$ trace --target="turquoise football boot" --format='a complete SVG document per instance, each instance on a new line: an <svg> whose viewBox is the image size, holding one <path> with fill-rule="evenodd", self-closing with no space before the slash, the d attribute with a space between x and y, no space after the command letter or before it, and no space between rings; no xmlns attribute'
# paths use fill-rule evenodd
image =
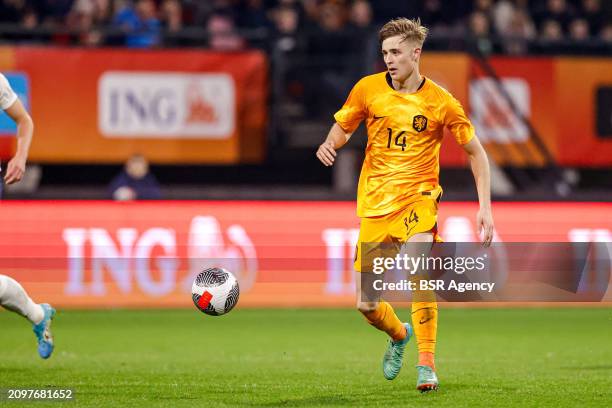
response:
<svg viewBox="0 0 612 408"><path fill-rule="evenodd" d="M40 323L33 325L33 330L36 336L38 343L38 352L41 358L46 359L50 357L53 351L54 347L53 337L50 328L52 319L57 311L48 304L40 304L44 312L44 318Z"/></svg>
<svg viewBox="0 0 612 408"><path fill-rule="evenodd" d="M430 366L417 365L417 390L421 391L422 393L438 389L438 384L439 384L437 376L434 370Z"/></svg>
<svg viewBox="0 0 612 408"><path fill-rule="evenodd" d="M409 341L413 333L411 325L408 323L404 323L406 330L406 337L400 341L395 341L389 340L388 346L383 358L383 371L384 377L388 380L392 380L396 378L400 371L402 366L404 349L406 345Z"/></svg>

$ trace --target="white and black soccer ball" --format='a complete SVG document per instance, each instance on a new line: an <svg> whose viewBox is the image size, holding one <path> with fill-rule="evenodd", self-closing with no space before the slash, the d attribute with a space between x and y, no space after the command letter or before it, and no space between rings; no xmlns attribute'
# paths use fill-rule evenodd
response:
<svg viewBox="0 0 612 408"><path fill-rule="evenodd" d="M226 269L214 267L206 269L198 274L195 279L192 286L192 298L195 305L199 310L206 314L216 316L225 314L232 310L238 301L240 291L238 282L234 275Z"/></svg>

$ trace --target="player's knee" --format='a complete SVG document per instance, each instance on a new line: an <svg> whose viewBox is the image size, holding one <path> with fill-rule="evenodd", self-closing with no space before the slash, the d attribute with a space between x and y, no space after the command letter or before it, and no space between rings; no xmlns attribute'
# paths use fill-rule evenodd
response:
<svg viewBox="0 0 612 408"><path fill-rule="evenodd" d="M378 306L378 302L361 302L361 301L357 303L357 308L362 314L374 312L377 308Z"/></svg>

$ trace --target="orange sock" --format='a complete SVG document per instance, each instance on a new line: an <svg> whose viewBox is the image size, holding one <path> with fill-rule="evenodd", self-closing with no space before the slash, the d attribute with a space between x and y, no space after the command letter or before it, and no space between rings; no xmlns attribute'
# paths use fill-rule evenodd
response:
<svg viewBox="0 0 612 408"><path fill-rule="evenodd" d="M419 352L418 355L418 365L422 365L431 367L435 372L435 370L434 353L428 352Z"/></svg>
<svg viewBox="0 0 612 408"><path fill-rule="evenodd" d="M437 331L437 316L438 318L437 302L412 302L412 321L413 327L417 340L417 346L419 353L419 365L427 365L434 368L434 364L433 359L435 350Z"/></svg>
<svg viewBox="0 0 612 408"><path fill-rule="evenodd" d="M377 309L371 312L362 312L369 324L370 324L378 329L387 333L394 341L398 341L404 339L407 333L405 327L395 313L391 305L387 302L381 301L378 305Z"/></svg>

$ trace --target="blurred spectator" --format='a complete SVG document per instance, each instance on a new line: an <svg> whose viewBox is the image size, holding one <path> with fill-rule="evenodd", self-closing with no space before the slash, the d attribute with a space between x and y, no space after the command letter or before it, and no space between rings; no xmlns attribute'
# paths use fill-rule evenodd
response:
<svg viewBox="0 0 612 408"><path fill-rule="evenodd" d="M510 34L510 27L512 23L515 13L518 11L514 5L510 0L500 0L494 5L492 12L492 20L496 33L502 36L506 36Z"/></svg>
<svg viewBox="0 0 612 408"><path fill-rule="evenodd" d="M272 48L285 53L296 51L297 49L302 48L298 35L299 17L297 10L295 8L287 6L282 6L272 11L273 31Z"/></svg>
<svg viewBox="0 0 612 408"><path fill-rule="evenodd" d="M161 4L160 11L160 19L162 24L165 29L171 32L176 32L183 28L182 15L182 6L180 0L164 0Z"/></svg>
<svg viewBox="0 0 612 408"><path fill-rule="evenodd" d="M40 0L32 2L32 3L38 12L38 16L42 24L54 26L62 25L65 17L71 9L74 0Z"/></svg>
<svg viewBox="0 0 612 408"><path fill-rule="evenodd" d="M612 23L608 23L601 29L599 35L601 39L605 42L612 44Z"/></svg>
<svg viewBox="0 0 612 408"><path fill-rule="evenodd" d="M270 23L264 0L245 0L240 9L238 15L238 25L242 27L254 29L255 28L268 27Z"/></svg>
<svg viewBox="0 0 612 408"><path fill-rule="evenodd" d="M543 22L540 32L541 39L547 42L557 42L563 39L563 33L561 25L557 20L550 19Z"/></svg>
<svg viewBox="0 0 612 408"><path fill-rule="evenodd" d="M445 2L441 0L423 0L421 9L413 16L420 16L421 20L429 29L429 31L432 36L441 35L451 35L456 32L457 28L461 29L462 24L456 24L459 17L464 12L458 7L462 2Z"/></svg>
<svg viewBox="0 0 612 408"><path fill-rule="evenodd" d="M468 26L472 26L474 24L480 24L484 26L484 20L479 16L481 15L486 18L486 26L487 36L494 34L494 28L495 30L494 21L494 10L495 12L494 4L495 4L493 0L471 0L474 4L474 8L472 12L469 16L468 22ZM474 29L469 30L474 34ZM477 14L479 17L473 17Z"/></svg>
<svg viewBox="0 0 612 408"><path fill-rule="evenodd" d="M156 179L149 170L149 164L145 157L137 154L128 159L123 169L110 183L109 188L110 197L115 200L122 201L157 199L161 198L161 192L160 187Z"/></svg>
<svg viewBox="0 0 612 408"><path fill-rule="evenodd" d="M470 36L474 42L474 44L481 53L487 55L493 52L493 44L490 38L491 36L491 24L487 15L482 11L475 11L470 15L468 28Z"/></svg>
<svg viewBox="0 0 612 408"><path fill-rule="evenodd" d="M26 2L22 0L0 0L0 22L5 23L17 23L21 22L26 11Z"/></svg>
<svg viewBox="0 0 612 408"><path fill-rule="evenodd" d="M77 37L77 43L84 45L94 46L103 44L104 40L101 29L111 21L111 2L108 0L76 0L67 18L67 27L78 32Z"/></svg>
<svg viewBox="0 0 612 408"><path fill-rule="evenodd" d="M306 30L310 30L318 26L319 14L319 0L302 0L303 14L303 21L301 21L302 25Z"/></svg>
<svg viewBox="0 0 612 408"><path fill-rule="evenodd" d="M572 40L580 41L584 41L588 40L590 31L588 22L585 19L579 18L572 21L569 26L569 35Z"/></svg>
<svg viewBox="0 0 612 408"><path fill-rule="evenodd" d="M308 33L308 53L322 56L324 59L329 57L340 58L351 52L355 44L351 39L350 34L345 30L346 26L346 12L341 3L328 2L322 4L319 10L319 15L318 26Z"/></svg>
<svg viewBox="0 0 612 408"><path fill-rule="evenodd" d="M469 24L469 29L471 34L477 37L488 37L490 34L490 22L488 16L484 12L480 11L475 11L470 15Z"/></svg>
<svg viewBox="0 0 612 408"><path fill-rule="evenodd" d="M391 19L403 16L412 18L420 15L420 1L415 1L383 0L373 0L375 1L370 1L373 11L375 22L379 24L383 24ZM452 7L452 5L447 3L453 3L455 2L446 1L448 8Z"/></svg>
<svg viewBox="0 0 612 408"><path fill-rule="evenodd" d="M184 21L185 25L198 26L203 26L208 20L210 16L214 11L214 7L213 3L209 1L193 0L182 0L182 5L184 12Z"/></svg>
<svg viewBox="0 0 612 408"><path fill-rule="evenodd" d="M361 45L353 49L354 60L352 72L347 74L356 79L362 77L371 73L371 67L380 61L380 45L378 41L376 28L373 24L373 11L369 2L365 0L356 0L351 5L349 12L349 16L348 29L350 30L353 41Z"/></svg>
<svg viewBox="0 0 612 408"><path fill-rule="evenodd" d="M93 46L106 45L127 45L133 47L152 47L160 44L163 39L165 45L176 46L201 45L206 39L212 49L231 51L242 49L247 46L271 50L280 45L286 49L304 49L311 54L318 53L326 56L354 54L360 51L359 43L376 31L377 25L397 16L419 17L430 29L429 49L447 49L462 46L464 40L461 34L470 33L481 50L488 52L501 50L510 54L524 53L537 32L541 33L546 41L565 36L575 39L584 38L584 23L589 30L588 39L602 36L611 19L612 0L413 0L121 0L0 0L0 22L18 24L26 28L34 28L43 25L59 29L52 36L46 31L20 32L12 33L13 27L4 34L3 40L24 40L49 41ZM198 35L198 30L185 31L188 27L205 28L209 36ZM601 48L594 47L592 51L601 52ZM346 37L351 39L347 48ZM559 36L557 24L562 29Z"/></svg>
<svg viewBox="0 0 612 408"><path fill-rule="evenodd" d="M291 6L278 6L270 15L273 23L271 43L269 48L272 54L272 61L275 66L275 74L272 88L277 101L281 101L284 111L289 112L299 110L298 114L303 114L304 84L308 79L309 73L298 60L305 48L303 36L299 35L298 29L299 25L299 15L297 9ZM298 63L292 63L297 59Z"/></svg>
<svg viewBox="0 0 612 408"><path fill-rule="evenodd" d="M373 18L372 8L369 2L365 0L356 0L351 4L350 11L349 20L352 25L357 28L365 30L368 30L371 26Z"/></svg>
<svg viewBox="0 0 612 408"><path fill-rule="evenodd" d="M493 11L493 0L473 0L474 6L474 11L483 13L489 17L492 17Z"/></svg>
<svg viewBox="0 0 612 408"><path fill-rule="evenodd" d="M124 30L126 34L126 39L125 44L129 47L150 47L159 45L160 39L161 24L156 15L157 12L155 3L151 0L136 0L135 6L128 2L122 9L118 10L113 20L114 25Z"/></svg>
<svg viewBox="0 0 612 408"><path fill-rule="evenodd" d="M228 16L235 25L238 19L240 10L239 3L246 1L244 0L209 0L205 1L199 0L198 3L210 3L212 6L212 10L210 14L208 20L214 14L222 14Z"/></svg>
<svg viewBox="0 0 612 408"><path fill-rule="evenodd" d="M183 45L190 45L197 44L197 39L190 38L188 39L181 38L180 33L183 28L183 8L180 0L162 0L160 4L159 13L160 24L163 28L163 42L164 46L173 47L177 47Z"/></svg>
<svg viewBox="0 0 612 408"><path fill-rule="evenodd" d="M285 35L296 35L298 30L299 22L299 15L296 9L292 7L288 6L281 6L272 11L272 19L274 24L274 28L277 33Z"/></svg>
<svg viewBox="0 0 612 408"><path fill-rule="evenodd" d="M356 38L356 33L348 29L348 12L342 2L326 2L321 4L318 13L318 25L307 30L306 47L306 55L318 55L317 60L311 59L304 60L303 68L305 83L304 92L305 101L311 117L322 115L341 105L350 87L354 83L355 79L353 58L363 51L364 45Z"/></svg>
<svg viewBox="0 0 612 408"><path fill-rule="evenodd" d="M562 32L566 30L570 21L574 18L575 14L566 0L546 0L545 6L537 9L534 14L534 18L540 30L543 31L543 26L545 22L551 19L556 21L559 23Z"/></svg>
<svg viewBox="0 0 612 408"><path fill-rule="evenodd" d="M25 12L22 20L22 24L24 28L28 29L32 29L36 27L39 23L39 17L35 10L31 8L27 8Z"/></svg>
<svg viewBox="0 0 612 408"><path fill-rule="evenodd" d="M207 30L209 37L209 45L211 49L223 51L235 51L243 49L245 46L245 42L236 31L236 29L234 21L230 15L225 13L214 13L207 22Z"/></svg>
<svg viewBox="0 0 612 408"><path fill-rule="evenodd" d="M424 0L423 3L422 9L419 14L422 22L425 25L432 31L436 30L436 25L440 23L443 19L442 3L441 0Z"/></svg>
<svg viewBox="0 0 612 408"><path fill-rule="evenodd" d="M344 27L346 22L345 19L345 11L341 3L329 2L325 2L320 7L319 20L319 24L323 31L327 33L332 33L341 31Z"/></svg>
<svg viewBox="0 0 612 408"><path fill-rule="evenodd" d="M33 29L39 24L39 16L37 10L27 0L0 0L0 23L6 23L19 24L26 29ZM9 35L5 35L3 40L9 40L13 37ZM28 36L23 36L18 39L28 39Z"/></svg>
<svg viewBox="0 0 612 408"><path fill-rule="evenodd" d="M602 27L606 22L606 17L604 11L601 6L601 0L582 0L581 6L579 14L583 18L587 21L591 29L590 34L595 35L600 31Z"/></svg>
<svg viewBox="0 0 612 408"><path fill-rule="evenodd" d="M506 29L505 36L503 39L503 45L504 51L510 54L525 54L528 50L528 42L534 40L537 34L534 25L529 16L523 9L515 9L509 24Z"/></svg>

